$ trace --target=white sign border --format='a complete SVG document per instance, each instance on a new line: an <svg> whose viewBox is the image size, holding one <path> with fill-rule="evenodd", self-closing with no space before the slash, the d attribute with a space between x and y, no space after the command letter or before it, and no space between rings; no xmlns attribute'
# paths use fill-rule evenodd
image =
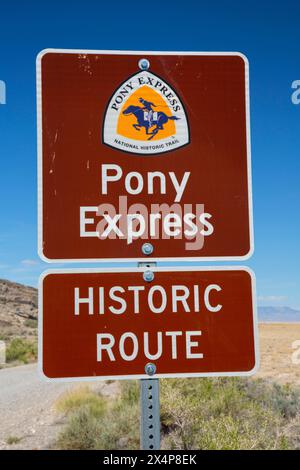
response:
<svg viewBox="0 0 300 470"><path fill-rule="evenodd" d="M163 374L156 374L151 378L178 378L201 377L235 377L233 376L248 377L254 375L258 370L260 365L258 324L256 298L256 278L254 272L249 268L245 266L215 266L199 267L193 266L191 267L175 267L173 270L172 267L152 267L126 268L122 267L110 268L79 268L51 269L44 271L40 276L38 290L38 372L42 379L47 382L90 382L98 380L118 380L141 379L149 379L148 374L136 374L128 375L80 377L50 378L45 375L43 371L43 281L48 275L55 274L64 274L75 273L82 274L97 273L101 274L110 273L142 273L147 270L155 272L188 272L192 271L196 272L209 271L243 271L248 273L251 277L253 316L253 329L254 345L255 365L250 371L234 372L193 373Z"/></svg>
<svg viewBox="0 0 300 470"><path fill-rule="evenodd" d="M37 134L38 150L37 154L38 206L38 254L42 261L52 264L57 263L112 263L116 262L120 263L133 262L163 262L167 261L171 262L224 261L241 261L249 259L254 253L253 203L252 190L251 144L250 125L249 72L249 62L247 58L243 53L237 52L221 52L179 51L138 51L116 50L93 50L71 49L62 49L48 48L43 50L37 55L36 62L36 84L37 106ZM43 252L43 206L42 201L43 197L42 160L42 83L41 63L43 56L49 53L76 54L137 55L149 55L216 56L238 56L244 61L245 67L245 85L246 129L247 169L248 199L248 210L250 247L247 254L240 256L218 256L212 257L208 256L176 257L150 257L122 258L71 258L65 259L61 258L55 259L51 259L46 257ZM145 239L144 242L151 241Z"/></svg>

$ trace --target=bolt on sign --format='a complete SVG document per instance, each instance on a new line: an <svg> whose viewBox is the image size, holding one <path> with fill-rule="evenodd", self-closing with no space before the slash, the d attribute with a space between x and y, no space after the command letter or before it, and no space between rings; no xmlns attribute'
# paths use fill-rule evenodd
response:
<svg viewBox="0 0 300 470"><path fill-rule="evenodd" d="M206 260L247 259L253 252L250 152L248 65L247 59L239 53L126 52L45 50L40 53L37 60L37 81L39 168L39 254L46 261L78 261L83 262L107 260L127 261L141 261L151 254L153 260ZM144 244L151 244L151 253L143 249Z"/></svg>
<svg viewBox="0 0 300 470"><path fill-rule="evenodd" d="M256 371L258 358L257 325L255 306L251 296L255 288L255 280L251 271L246 268L229 268L225 267L209 268L156 268L150 268L154 276L152 281L147 281L147 268L84 269L50 270L41 275L39 291L39 367L44 376L50 379L90 380L94 378L147 378L145 368L150 362L155 368L157 377L250 375Z"/></svg>

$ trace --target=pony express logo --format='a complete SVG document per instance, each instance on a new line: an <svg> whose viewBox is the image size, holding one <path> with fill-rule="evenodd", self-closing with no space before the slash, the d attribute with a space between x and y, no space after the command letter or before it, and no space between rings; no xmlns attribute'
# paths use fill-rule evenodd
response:
<svg viewBox="0 0 300 470"><path fill-rule="evenodd" d="M113 95L107 107L103 129L103 142L110 146L126 152L141 154L158 154L179 148L189 143L189 128L184 108L178 96L170 86L160 78L148 71L142 71L131 77L118 88Z"/></svg>

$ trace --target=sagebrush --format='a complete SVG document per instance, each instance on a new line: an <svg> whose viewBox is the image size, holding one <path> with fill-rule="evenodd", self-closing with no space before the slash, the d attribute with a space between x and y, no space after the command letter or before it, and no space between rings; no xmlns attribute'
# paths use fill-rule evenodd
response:
<svg viewBox="0 0 300 470"><path fill-rule="evenodd" d="M6 361L9 363L14 362L18 362L26 364L32 362L36 361L37 357L37 346L36 342L21 338L13 338L6 348Z"/></svg>
<svg viewBox="0 0 300 470"><path fill-rule="evenodd" d="M245 449L300 449L300 394L298 390L288 386L283 386L262 380L236 378L202 379L166 379L160 381L161 399L161 449L226 449L230 450ZM67 449L138 449L140 445L139 440L139 420L140 416L139 403L139 385L137 381L123 381L121 385L121 394L116 398L108 399L87 389L79 391L73 397L67 396L61 400L60 410L66 413L67 423L56 443L56 448Z"/></svg>

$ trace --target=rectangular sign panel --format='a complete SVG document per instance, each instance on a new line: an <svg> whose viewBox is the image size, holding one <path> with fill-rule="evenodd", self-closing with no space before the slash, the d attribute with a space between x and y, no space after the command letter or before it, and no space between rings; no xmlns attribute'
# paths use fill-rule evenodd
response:
<svg viewBox="0 0 300 470"><path fill-rule="evenodd" d="M38 149L39 159L39 253L42 259L51 262L60 261L143 260L149 256L154 260L206 260L247 259L253 252L248 77L248 61L241 53L126 52L45 50L39 54L37 61Z"/></svg>
<svg viewBox="0 0 300 470"><path fill-rule="evenodd" d="M251 375L257 368L258 355L254 276L247 268L235 268L219 267L215 268L168 268L148 268L97 270L72 270L60 271L50 270L41 276L39 292L39 361L41 373L49 379L90 380L94 378L146 378L145 368L150 362L156 370L155 377L167 377Z"/></svg>

